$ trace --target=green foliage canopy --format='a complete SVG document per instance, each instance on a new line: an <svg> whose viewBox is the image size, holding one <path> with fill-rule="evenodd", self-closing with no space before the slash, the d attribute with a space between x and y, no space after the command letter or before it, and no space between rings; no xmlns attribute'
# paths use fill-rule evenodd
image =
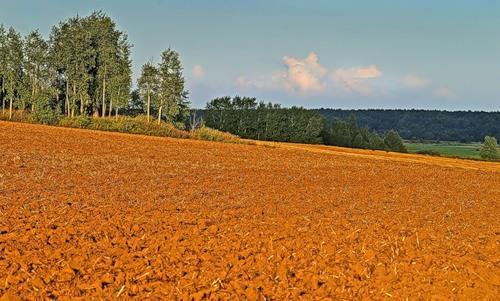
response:
<svg viewBox="0 0 500 301"><path fill-rule="evenodd" d="M500 155L498 149L497 139L494 137L486 136L482 145L480 149L480 154L483 159L491 160L495 160L500 158Z"/></svg>

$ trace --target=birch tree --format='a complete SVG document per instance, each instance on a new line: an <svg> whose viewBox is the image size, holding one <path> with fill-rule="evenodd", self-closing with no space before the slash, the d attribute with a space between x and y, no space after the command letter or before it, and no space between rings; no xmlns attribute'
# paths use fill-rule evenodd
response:
<svg viewBox="0 0 500 301"><path fill-rule="evenodd" d="M152 98L156 98L156 94L158 91L158 71L152 62L148 62L142 66L141 74L138 80L138 86L140 95L146 105L146 109L147 121L150 122L151 116L151 108Z"/></svg>
<svg viewBox="0 0 500 301"><path fill-rule="evenodd" d="M41 95L50 87L53 74L50 69L49 60L49 49L48 44L42 37L37 30L28 34L25 39L24 46L24 68L27 79L28 89L29 93L28 97L28 101L31 106L31 111L35 112L37 108L37 100L41 99Z"/></svg>
<svg viewBox="0 0 500 301"><path fill-rule="evenodd" d="M6 36L6 61L5 67L6 91L9 102L9 119L12 119L12 116L14 103L18 98L22 89L23 79L23 58L22 39L20 34L15 29L11 27Z"/></svg>
<svg viewBox="0 0 500 301"><path fill-rule="evenodd" d="M130 99L131 87L131 73L130 45L128 42L127 38L124 34L120 39L116 55L117 55L114 69L110 79L110 94L109 117L111 117L113 110L113 104L115 107L115 116L118 116L118 111L128 106L128 103Z"/></svg>
<svg viewBox="0 0 500 301"><path fill-rule="evenodd" d="M188 92L184 90L184 85L183 68L178 53L169 48L162 53L161 57L161 61L158 67L159 80L159 89L157 105L158 111L158 124L160 123L163 116L170 122L174 122L177 117L182 114L188 113L187 109L188 107L187 98Z"/></svg>
<svg viewBox="0 0 500 301"><path fill-rule="evenodd" d="M85 114L85 109L90 99L91 71L96 68L95 59L96 52L91 42L91 36L86 25L81 18L75 17L59 24L59 26L53 28L51 37L52 49L52 58L61 78L63 78L65 84L63 93L65 94L65 110L68 116L75 116L78 108L81 115Z"/></svg>

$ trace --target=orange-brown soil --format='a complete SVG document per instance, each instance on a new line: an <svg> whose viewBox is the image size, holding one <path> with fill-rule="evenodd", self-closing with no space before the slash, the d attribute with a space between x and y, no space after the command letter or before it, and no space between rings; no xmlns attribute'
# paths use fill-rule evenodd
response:
<svg viewBox="0 0 500 301"><path fill-rule="evenodd" d="M500 164L318 146L262 143L258 145L228 144L141 136L0 122L0 296L27 299L69 298L98 299L126 298L174 300L229 299L255 300L312 299L318 300L337 299L497 299L500 294Z"/></svg>

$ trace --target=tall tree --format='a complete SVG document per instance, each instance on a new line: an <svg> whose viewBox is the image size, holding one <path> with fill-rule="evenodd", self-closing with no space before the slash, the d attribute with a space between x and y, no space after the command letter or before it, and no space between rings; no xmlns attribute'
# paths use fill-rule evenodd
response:
<svg viewBox="0 0 500 301"><path fill-rule="evenodd" d="M385 149L385 145L384 140L378 133L374 132L370 134L369 143L370 149L379 150L383 150Z"/></svg>
<svg viewBox="0 0 500 301"><path fill-rule="evenodd" d="M157 105L158 113L158 123L160 123L163 116L169 121L173 123L178 116L188 112L187 96L188 92L184 90L184 85L183 68L178 53L169 48L162 53L161 60L158 67L159 81L159 89Z"/></svg>
<svg viewBox="0 0 500 301"><path fill-rule="evenodd" d="M389 130L386 134L384 138L384 141L386 146L386 150L400 152L406 153L408 151L407 150L403 142L403 141L397 132L393 130Z"/></svg>
<svg viewBox="0 0 500 301"><path fill-rule="evenodd" d="M84 114L85 108L90 99L92 72L96 67L95 58L96 54L96 50L92 43L91 36L88 25L85 21L79 17L75 17L62 22L57 26L53 28L51 35L51 56L60 77L64 82L64 90L62 91L65 96L65 110L68 116L74 116L79 106L80 114Z"/></svg>
<svg viewBox="0 0 500 301"><path fill-rule="evenodd" d="M110 90L109 117L111 117L113 110L113 104L115 107L115 114L117 117L119 108L124 108L128 106L128 101L130 100L131 88L131 73L130 45L125 34L120 39L116 55L116 62L111 74L110 81Z"/></svg>
<svg viewBox="0 0 500 301"><path fill-rule="evenodd" d="M23 54L22 39L20 34L15 29L11 27L8 32L6 38L6 63L5 65L6 69L5 73L6 85L6 90L9 100L9 119L12 119L13 107L14 103L21 93L23 86Z"/></svg>
<svg viewBox="0 0 500 301"><path fill-rule="evenodd" d="M35 112L37 108L37 101L44 90L50 87L53 74L50 67L49 60L49 49L48 44L41 36L37 30L28 34L25 39L24 46L24 68L27 79L28 89L29 92L28 99L31 106L31 111Z"/></svg>
<svg viewBox="0 0 500 301"><path fill-rule="evenodd" d="M94 94L95 98L94 105L94 115L98 116L98 103L97 99L100 99L101 111L101 116L105 117L109 108L108 103L112 93L109 86L112 78L118 75L117 69L120 69L119 55L121 46L124 46L130 50L131 45L127 42L127 38L124 33L116 29L116 24L112 19L101 11L96 11L83 20L91 36L91 44L95 49L95 61L96 67L93 71L95 86L97 89Z"/></svg>
<svg viewBox="0 0 500 301"><path fill-rule="evenodd" d="M147 121L150 122L151 114L151 106L152 98L156 98L155 97L158 91L158 71L152 62L148 62L142 66L141 74L138 80L138 84L139 92L142 98L145 99L146 109Z"/></svg>

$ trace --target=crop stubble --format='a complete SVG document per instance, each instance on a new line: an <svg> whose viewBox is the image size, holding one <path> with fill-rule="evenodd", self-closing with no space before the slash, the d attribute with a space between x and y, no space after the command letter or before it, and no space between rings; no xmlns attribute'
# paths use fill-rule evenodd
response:
<svg viewBox="0 0 500 301"><path fill-rule="evenodd" d="M26 299L76 297L184 299L246 299L250 300L313 299L427 299L431 298L494 299L500 295L499 224L500 164L295 144L242 145L150 137L0 122L0 297L19 296Z"/></svg>

